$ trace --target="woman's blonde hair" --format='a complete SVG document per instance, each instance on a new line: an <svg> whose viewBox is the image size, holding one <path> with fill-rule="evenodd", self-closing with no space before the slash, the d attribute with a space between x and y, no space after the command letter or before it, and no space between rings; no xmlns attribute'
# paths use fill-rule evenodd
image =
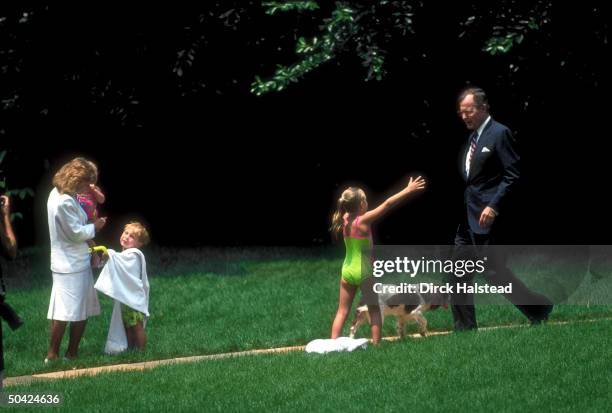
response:
<svg viewBox="0 0 612 413"><path fill-rule="evenodd" d="M124 231L130 229L135 237L143 246L147 245L150 241L150 237L148 232L145 226L139 222L133 221L125 225Z"/></svg>
<svg viewBox="0 0 612 413"><path fill-rule="evenodd" d="M349 215L353 215L357 213L362 203L366 201L366 197L365 193L361 188L355 187L350 187L343 191L337 202L337 208L332 218L332 224L330 228L333 237L337 240L341 238L344 221L344 214L349 212Z"/></svg>
<svg viewBox="0 0 612 413"><path fill-rule="evenodd" d="M83 183L94 184L97 182L98 170L96 165L91 161L81 157L77 157L62 166L58 172L54 175L53 184L58 190L61 193L75 194Z"/></svg>

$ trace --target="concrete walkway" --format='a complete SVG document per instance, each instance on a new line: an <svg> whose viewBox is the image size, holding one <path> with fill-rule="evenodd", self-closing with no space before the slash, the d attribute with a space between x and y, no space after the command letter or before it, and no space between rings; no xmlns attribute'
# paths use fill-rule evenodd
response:
<svg viewBox="0 0 612 413"><path fill-rule="evenodd" d="M184 357L135 363L121 364L79 369L68 370L22 376L10 377L5 379L3 382L4 387L31 383L34 381L52 380L73 378L83 376L92 376L101 373L120 371L141 371L164 365L178 364L246 356L262 354L285 353L299 351L303 351L306 346L292 346L288 347L283 347L267 349L261 349L197 356ZM550 322L546 325L562 325L580 323L606 321L611 321L612 318L593 319L570 321ZM482 327L477 331L487 331L500 329L530 327L526 324L516 325ZM428 333L427 337L452 334L452 331L433 331ZM398 336L382 338L386 341L395 341L400 338ZM420 334L417 333L405 336L412 338L423 338Z"/></svg>

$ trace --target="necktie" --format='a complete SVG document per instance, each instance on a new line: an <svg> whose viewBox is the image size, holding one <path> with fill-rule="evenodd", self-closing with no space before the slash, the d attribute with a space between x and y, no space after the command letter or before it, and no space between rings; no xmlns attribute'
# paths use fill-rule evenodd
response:
<svg viewBox="0 0 612 413"><path fill-rule="evenodd" d="M467 174L469 174L471 163L477 144L478 132L476 131L472 134L470 142L470 148L468 153L467 166L467 171L466 169Z"/></svg>

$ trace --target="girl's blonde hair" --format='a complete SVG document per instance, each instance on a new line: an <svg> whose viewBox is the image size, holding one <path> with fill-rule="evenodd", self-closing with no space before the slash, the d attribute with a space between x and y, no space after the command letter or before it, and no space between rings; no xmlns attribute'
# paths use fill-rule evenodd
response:
<svg viewBox="0 0 612 413"><path fill-rule="evenodd" d="M95 184L97 181L97 167L93 162L81 157L77 157L62 166L58 172L54 175L53 184L58 190L61 193L75 194L80 186L85 183L90 184Z"/></svg>
<svg viewBox="0 0 612 413"><path fill-rule="evenodd" d="M139 222L133 221L125 225L124 230L131 230L136 239L144 246L150 242L150 237L148 232L145 226Z"/></svg>
<svg viewBox="0 0 612 413"><path fill-rule="evenodd" d="M343 191L337 202L337 209L333 215L332 220L332 224L330 228L332 235L336 240L340 239L343 231L344 217L345 212L352 215L357 213L362 203L366 201L366 197L365 193L361 188L355 187L350 187Z"/></svg>

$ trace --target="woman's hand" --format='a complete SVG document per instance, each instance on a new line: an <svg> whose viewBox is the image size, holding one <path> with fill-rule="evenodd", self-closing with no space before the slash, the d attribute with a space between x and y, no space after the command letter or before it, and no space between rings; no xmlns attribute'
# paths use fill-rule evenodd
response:
<svg viewBox="0 0 612 413"><path fill-rule="evenodd" d="M95 253L93 253L91 259L91 266L94 268L99 268L102 260L99 254Z"/></svg>
<svg viewBox="0 0 612 413"><path fill-rule="evenodd" d="M107 221L107 219L106 217L103 217L99 218L94 221L94 225L96 232L100 231L105 225Z"/></svg>
<svg viewBox="0 0 612 413"><path fill-rule="evenodd" d="M406 188L408 192L412 192L424 189L425 187L426 181L420 176L415 179L411 177L410 178L409 182Z"/></svg>

